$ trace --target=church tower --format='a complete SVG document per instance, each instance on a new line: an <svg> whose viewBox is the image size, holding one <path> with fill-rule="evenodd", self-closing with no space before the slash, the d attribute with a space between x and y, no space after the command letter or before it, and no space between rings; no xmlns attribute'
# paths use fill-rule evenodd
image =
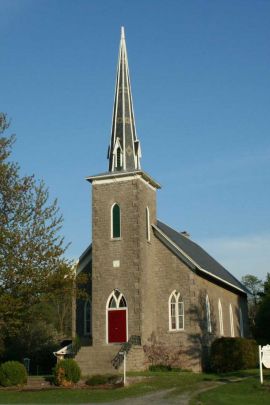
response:
<svg viewBox="0 0 270 405"><path fill-rule="evenodd" d="M156 224L156 190L161 187L147 174L141 170L141 152L140 143L137 137L132 96L124 28L122 26L113 111L111 137L108 153L109 165L108 172L86 178L92 183L92 286L92 330L93 346L99 346L121 344L129 340L131 336L137 336L142 342L146 327L151 329L153 319L153 311L148 311L151 305L149 298L154 287L151 262L153 257L152 236L151 223Z"/></svg>

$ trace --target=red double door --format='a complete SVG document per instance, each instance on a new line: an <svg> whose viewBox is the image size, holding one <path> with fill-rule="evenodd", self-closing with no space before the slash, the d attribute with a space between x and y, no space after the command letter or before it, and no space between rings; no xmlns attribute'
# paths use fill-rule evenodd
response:
<svg viewBox="0 0 270 405"><path fill-rule="evenodd" d="M127 341L127 318L126 309L122 310L118 309L116 310L108 310L108 342L111 343L122 343Z"/></svg>

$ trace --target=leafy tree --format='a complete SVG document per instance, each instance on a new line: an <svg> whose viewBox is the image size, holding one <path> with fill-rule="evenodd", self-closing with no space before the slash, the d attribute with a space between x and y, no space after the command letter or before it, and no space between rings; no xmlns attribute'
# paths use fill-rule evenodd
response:
<svg viewBox="0 0 270 405"><path fill-rule="evenodd" d="M48 190L43 181L37 181L34 176L21 176L18 164L10 160L13 145L15 140L14 136L6 137L2 135L9 127L6 114L0 114L0 351L3 346L5 338L18 335L20 329L33 322L33 309L39 303L53 296L53 290L57 283L58 293L63 285L70 284L74 273L70 263L63 259L63 255L66 249L63 238L60 234L63 219L59 212L57 200L50 202ZM62 299L67 298L62 291Z"/></svg>
<svg viewBox="0 0 270 405"><path fill-rule="evenodd" d="M258 341L264 344L270 344L270 273L267 273L266 280L264 284L263 292L260 304L259 304L257 312L255 319L255 335Z"/></svg>
<svg viewBox="0 0 270 405"><path fill-rule="evenodd" d="M263 285L262 281L255 276L250 274L246 275L242 277L242 282L247 288L250 291L252 295L248 300L248 306L249 314L250 326L253 333L254 331L255 323L255 319L258 308L258 305L260 301L262 292Z"/></svg>

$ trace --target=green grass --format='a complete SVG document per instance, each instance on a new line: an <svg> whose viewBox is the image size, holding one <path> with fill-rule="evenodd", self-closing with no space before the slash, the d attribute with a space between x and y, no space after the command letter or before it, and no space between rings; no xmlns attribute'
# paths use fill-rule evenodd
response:
<svg viewBox="0 0 270 405"><path fill-rule="evenodd" d="M74 389L56 389L26 392L24 391L0 391L0 404L73 404L78 404L94 402L103 402L116 400L129 397L141 396L151 392L160 390L173 389L167 396L174 396L186 391L193 392L207 384L211 384L217 381L224 381L227 383L199 395L193 400L192 405L245 405L270 404L270 372L264 373L266 385L261 387L259 381L259 375L258 370L248 370L246 371L224 374L220 376L209 374L197 374L189 372L157 372L129 373L130 376L142 376L150 377L143 381L135 384L129 387L112 390ZM244 380L236 381L240 378Z"/></svg>
<svg viewBox="0 0 270 405"><path fill-rule="evenodd" d="M137 383L129 387L112 390L68 389L59 389L45 390L37 392L11 391L0 391L0 404L34 404L50 404L54 403L63 404L78 404L90 402L102 402L116 400L124 398L144 395L153 391L161 390L165 389L176 388L178 392L182 392L192 387L205 379L205 374L195 374L188 372L146 372L144 373L132 373L131 376L136 376L143 375L151 378L146 379L142 382Z"/></svg>
<svg viewBox="0 0 270 405"><path fill-rule="evenodd" d="M203 393L199 394L191 401L191 405L255 405L270 404L270 375L268 371L264 372L264 385L261 385L259 379L259 374L258 370L249 370L241 372L223 375L222 381L224 379L225 384ZM247 377L240 381L236 379L240 377Z"/></svg>

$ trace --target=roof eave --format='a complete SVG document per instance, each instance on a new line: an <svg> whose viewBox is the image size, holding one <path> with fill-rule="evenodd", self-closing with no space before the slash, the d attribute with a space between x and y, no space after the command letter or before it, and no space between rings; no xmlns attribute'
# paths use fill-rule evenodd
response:
<svg viewBox="0 0 270 405"><path fill-rule="evenodd" d="M153 178L143 171L141 170L134 170L136 171L111 172L105 173L99 175L89 176L85 179L91 183L94 181L115 179L124 178L130 176L141 176L144 180L157 189L161 189L161 185L154 180Z"/></svg>
<svg viewBox="0 0 270 405"><path fill-rule="evenodd" d="M225 284L230 287L239 291L241 291L241 293L247 294L247 291L246 291L223 279L215 275L203 268L190 257L181 249L163 232L159 229L156 225L152 224L153 229L167 241L177 252L180 257L181 258L185 258L184 262L192 269L196 269L205 274L211 278Z"/></svg>

